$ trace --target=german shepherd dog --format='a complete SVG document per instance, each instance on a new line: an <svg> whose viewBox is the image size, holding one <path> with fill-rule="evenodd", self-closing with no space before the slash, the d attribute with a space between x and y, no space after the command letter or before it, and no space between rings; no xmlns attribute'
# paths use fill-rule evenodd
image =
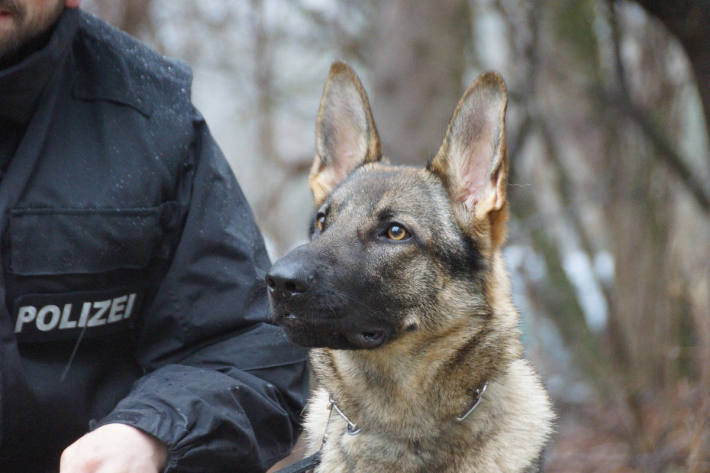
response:
<svg viewBox="0 0 710 473"><path fill-rule="evenodd" d="M480 75L463 95L456 108L439 151L424 168L393 166L384 161L368 98L357 76L349 66L338 61L331 66L317 115L317 153L308 179L317 210L313 219L310 243L299 246L274 264L266 278L274 319L295 343L309 347L316 388L307 407L305 431L309 452L322 451L317 473L442 472L538 472L540 454L551 432L554 415L546 392L529 362L523 359L516 311L511 300L510 284L501 253L507 216L506 186L508 166L505 136L506 87L499 74L491 72Z"/></svg>

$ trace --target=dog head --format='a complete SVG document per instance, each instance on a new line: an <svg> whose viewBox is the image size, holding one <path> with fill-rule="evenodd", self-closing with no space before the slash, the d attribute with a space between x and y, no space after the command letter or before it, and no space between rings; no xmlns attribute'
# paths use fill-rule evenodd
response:
<svg viewBox="0 0 710 473"><path fill-rule="evenodd" d="M343 62L331 66L321 101L316 126L316 156L308 179L317 209L310 228L311 242L298 247L275 263L266 278L275 322L282 326L291 340L304 346L343 349L374 349L420 332L444 333L461 324L490 315L490 305L486 295L486 274L490 273L492 258L502 243L505 234L507 157L504 122L507 98L504 82L497 73L484 73L467 89L455 110L439 152L424 169L394 166L383 163L379 138L366 94L356 74Z"/></svg>

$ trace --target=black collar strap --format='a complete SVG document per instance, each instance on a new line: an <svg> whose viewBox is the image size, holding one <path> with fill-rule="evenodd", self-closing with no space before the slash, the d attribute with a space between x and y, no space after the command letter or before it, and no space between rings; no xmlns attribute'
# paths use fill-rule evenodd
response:
<svg viewBox="0 0 710 473"><path fill-rule="evenodd" d="M321 452L319 451L314 454L304 459L303 459L275 472L276 473L305 473L312 470L320 464L321 457Z"/></svg>

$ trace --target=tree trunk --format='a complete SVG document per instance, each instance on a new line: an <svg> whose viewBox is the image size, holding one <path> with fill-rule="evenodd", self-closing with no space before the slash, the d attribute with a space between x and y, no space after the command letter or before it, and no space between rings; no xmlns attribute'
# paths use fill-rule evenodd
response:
<svg viewBox="0 0 710 473"><path fill-rule="evenodd" d="M678 39L687 55L693 71L701 99L703 107L707 132L710 138L710 26L710 3L706 0L636 0L636 2L653 15Z"/></svg>
<svg viewBox="0 0 710 473"><path fill-rule="evenodd" d="M443 0L435 2L428 0L393 0L382 4L379 16L375 19L377 35L373 45L372 67L374 78L371 99L374 114L382 140L384 154L397 162L422 166L437 150L443 138L447 123L463 90L464 56L466 45L470 43L470 21L467 2L463 0Z"/></svg>

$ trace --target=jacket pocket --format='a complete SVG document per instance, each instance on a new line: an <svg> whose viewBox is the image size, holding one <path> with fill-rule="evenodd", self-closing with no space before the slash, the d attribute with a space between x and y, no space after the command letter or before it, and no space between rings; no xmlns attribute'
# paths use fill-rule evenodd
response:
<svg viewBox="0 0 710 473"><path fill-rule="evenodd" d="M151 259L164 253L161 244L166 224L174 220L176 203L168 202L160 206L147 208L107 209L83 209L63 208L11 209L9 227L10 259L10 272L23 276L48 276L62 274L86 274L107 272L118 269L139 269L148 265Z"/></svg>

